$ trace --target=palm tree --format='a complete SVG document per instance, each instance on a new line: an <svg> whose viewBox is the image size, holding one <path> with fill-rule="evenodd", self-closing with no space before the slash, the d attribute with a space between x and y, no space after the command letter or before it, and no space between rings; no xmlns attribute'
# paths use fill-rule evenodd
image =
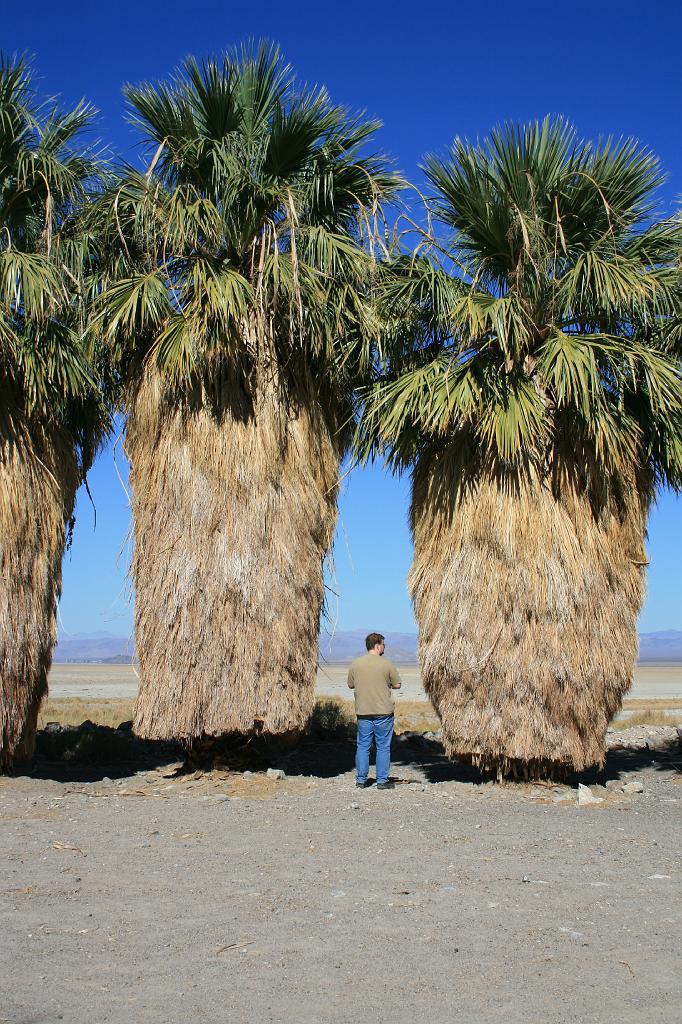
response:
<svg viewBox="0 0 682 1024"><path fill-rule="evenodd" d="M313 707L324 562L335 529L339 465L349 440L354 381L368 372L375 329L368 300L373 271L371 251L381 204L399 185L383 158L361 153L379 124L332 104L323 89L299 88L277 49L263 45L202 63L189 59L170 83L125 88L134 121L150 151L145 175L126 168L116 190L95 210L105 271L97 318L124 384L134 532L132 571L140 684L134 728L141 737L194 739L231 733L281 734L302 727Z"/></svg>
<svg viewBox="0 0 682 1024"><path fill-rule="evenodd" d="M604 761L604 733L631 682L637 650L636 621L644 593L646 513L658 487L682 483L682 387L679 368L679 280L673 261L681 239L679 222L652 223L654 192L662 177L656 159L631 140L589 145L559 118L494 131L484 146L456 140L446 157L427 157L424 171L433 190L428 213L447 229L443 241L426 231L414 253L394 260L395 278L386 291L393 356L386 372L367 393L356 445L362 458L383 452L395 469L411 468L414 559L408 581L420 630L420 658L424 684L442 720L445 749L499 775L559 774Z"/></svg>
<svg viewBox="0 0 682 1024"><path fill-rule="evenodd" d="M0 60L0 770L31 756L39 706L47 691L47 679L56 632L56 605L60 590L62 554L72 527L75 494L91 462L108 420L83 339L83 307L79 291L83 268L82 247L74 219L79 207L85 200L98 171L98 156L78 140L92 120L93 112L84 102L70 110L39 102L31 86L31 71L24 60Z"/></svg>

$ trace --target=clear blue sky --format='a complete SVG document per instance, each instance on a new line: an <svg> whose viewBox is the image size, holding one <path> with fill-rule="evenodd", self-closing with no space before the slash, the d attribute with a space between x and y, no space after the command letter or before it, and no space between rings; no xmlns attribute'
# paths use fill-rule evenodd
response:
<svg viewBox="0 0 682 1024"><path fill-rule="evenodd" d="M464 4L451 0L418 6L377 0L330 6L318 2L239 4L221 2L142 4L121 0L116 4L4 1L2 48L32 54L45 92L61 94L69 103L86 95L101 111L100 135L130 160L135 160L134 139L122 118L121 83L166 76L187 54L209 55L251 37L277 40L303 80L325 84L334 99L382 118L381 144L407 176L419 182L418 164L424 152L445 148L455 135L482 136L498 121L534 119L552 111L566 114L584 136L633 134L658 153L670 178L660 198L669 213L682 192L682 156L678 126L682 95L679 44L682 33L682 4L675 0L653 3L582 0L559 6L539 2ZM354 472L344 483L335 553L339 607L332 597L329 613L339 629L366 628L405 630L415 628L404 583L412 554L407 519L409 480L391 480L377 467ZM97 531L87 496L79 494L74 544L65 559L61 618L66 631L130 632L132 619L126 576L129 518L126 497L115 470L110 445L93 468L89 482L97 508ZM682 584L681 501L664 494L650 519L648 598L639 623L643 631L682 627ZM125 478L125 463L119 447L118 467Z"/></svg>

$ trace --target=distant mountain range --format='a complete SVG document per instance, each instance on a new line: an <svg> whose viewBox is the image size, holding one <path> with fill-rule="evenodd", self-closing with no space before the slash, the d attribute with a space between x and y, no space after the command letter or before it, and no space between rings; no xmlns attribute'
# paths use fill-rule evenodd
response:
<svg viewBox="0 0 682 1024"><path fill-rule="evenodd" d="M670 630L640 634L640 652L639 659L640 663L653 662L677 662L682 661L682 632L675 630Z"/></svg>
<svg viewBox="0 0 682 1024"><path fill-rule="evenodd" d="M54 662L101 662L111 664L130 663L134 658L134 640L102 631L92 633L61 634L54 655ZM670 630L640 634L640 663L665 662L682 662L682 631ZM324 631L320 638L320 663L348 663L365 651L363 630L337 632L332 635ZM386 655L395 661L404 664L412 664L417 662L417 635L413 633L396 633L390 632L386 635Z"/></svg>
<svg viewBox="0 0 682 1024"><path fill-rule="evenodd" d="M349 662L360 655L366 653L365 641L366 631L357 630L355 631L337 632L331 635L324 630L320 636L320 663L328 662L337 663ZM397 663L417 663L417 634L411 633L398 633L390 632L385 634L386 656Z"/></svg>
<svg viewBox="0 0 682 1024"><path fill-rule="evenodd" d="M71 634L60 633L53 657L54 662L80 662L130 663L133 659L134 653L134 640L104 631L97 631L92 633L82 632Z"/></svg>

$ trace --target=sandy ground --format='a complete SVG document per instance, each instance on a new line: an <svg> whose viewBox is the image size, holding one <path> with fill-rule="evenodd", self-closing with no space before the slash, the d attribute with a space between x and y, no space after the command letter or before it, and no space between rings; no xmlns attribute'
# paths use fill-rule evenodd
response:
<svg viewBox="0 0 682 1024"><path fill-rule="evenodd" d="M50 697L92 697L111 699L135 698L137 691L137 676L133 666L90 664L54 664L49 677ZM647 665L636 668L634 684L627 697L641 699L682 699L682 665ZM320 696L337 696L347 699L348 695L346 684L348 665L326 664L319 669L317 680L317 691ZM399 666L403 685L397 699L411 700L427 699L421 684L419 668L415 665Z"/></svg>
<svg viewBox="0 0 682 1024"><path fill-rule="evenodd" d="M410 739L394 743L393 775L403 783L390 793L353 787L351 742L310 740L278 762L288 773L282 781L234 770L178 775L168 765L172 751L137 741L136 756L111 768L39 761L31 777L0 778L0 1019L18 1024L103 1024L227 1024L412 1024L425 1018L432 1024L667 1024L680 1019L682 894L682 751L671 741L665 749L613 750L598 781L640 779L645 792L631 796L594 787L604 802L579 808L572 787L480 784L469 768L446 762L437 744Z"/></svg>

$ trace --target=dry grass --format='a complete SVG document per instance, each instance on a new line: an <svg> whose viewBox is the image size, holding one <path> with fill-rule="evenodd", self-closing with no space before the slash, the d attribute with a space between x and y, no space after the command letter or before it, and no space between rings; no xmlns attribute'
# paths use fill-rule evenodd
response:
<svg viewBox="0 0 682 1024"><path fill-rule="evenodd" d="M420 701L407 701L399 700L396 705L395 716L395 732L399 734L407 731L414 732L421 732L438 731L441 727L441 723L435 710L430 702Z"/></svg>
<svg viewBox="0 0 682 1024"><path fill-rule="evenodd" d="M677 716L674 712L670 713L660 709L653 708L648 710L645 709L639 710L630 715L619 717L612 723L613 729L622 730L641 725L648 726L675 726L682 721L682 710Z"/></svg>
<svg viewBox="0 0 682 1024"><path fill-rule="evenodd" d="M64 725L78 725L87 720L99 725L115 728L122 722L131 720L133 716L134 702L110 699L48 698L41 708L37 726L42 729L49 721L57 721ZM355 735L356 721L353 702L330 697L317 699L310 721L311 729L323 735ZM399 734L406 731L422 732L436 730L441 726L437 716L430 703L422 701L399 701L396 706L395 733Z"/></svg>
<svg viewBox="0 0 682 1024"><path fill-rule="evenodd" d="M304 727L314 707L319 623L324 593L323 565L335 527L340 454L324 419L303 409L283 411L274 396L261 401L256 412L231 408L234 383L225 383L222 393L209 397L202 388L179 397L167 395L157 377L147 376L133 401L128 420L126 450L130 460L134 538L132 572L136 594L136 638L141 685L135 713L135 730L142 737L158 739L211 737L229 733L281 734Z"/></svg>
<svg viewBox="0 0 682 1024"><path fill-rule="evenodd" d="M61 566L65 541L65 526L73 510L78 477L78 467L73 445L64 432L55 431L48 437L39 435L37 428L16 435L16 427L13 436L0 432L0 771L32 755L39 707L47 691L47 678L56 636L56 609L61 587Z"/></svg>
<svg viewBox="0 0 682 1024"><path fill-rule="evenodd" d="M317 699L311 720L311 729L322 735L346 734L355 738L356 719L353 701L333 697ZM395 707L395 733L437 731L440 727L440 722L436 713L431 704L422 700L408 701L399 700Z"/></svg>
<svg viewBox="0 0 682 1024"><path fill-rule="evenodd" d="M678 710L682 709L682 700L662 698L626 698L623 704L624 709L632 711L641 710L650 711L663 710Z"/></svg>
<svg viewBox="0 0 682 1024"><path fill-rule="evenodd" d="M420 657L423 686L440 714L447 754L467 757L474 763L502 774L557 775L603 763L605 732L631 682L637 653L636 621L644 590L644 510L634 487L618 503L612 498L596 517L588 500L565 484L561 500L556 499L549 487L528 479L516 489L486 478L458 489L458 469L439 463L419 467L414 480L412 514L415 554L409 582L420 630Z"/></svg>
<svg viewBox="0 0 682 1024"><path fill-rule="evenodd" d="M115 728L123 722L133 720L134 700L92 700L77 698L48 698L41 708L38 718L38 728L43 729L48 722L56 721L63 725L79 725L86 721L90 721L97 725Z"/></svg>
<svg viewBox="0 0 682 1024"><path fill-rule="evenodd" d="M42 729L49 721L57 721L64 725L79 725L88 720L97 725L116 728L123 722L132 720L134 707L133 700L62 698L48 698L41 708L38 718L38 728ZM353 702L331 697L317 699L310 721L312 733L325 737L354 738L356 725ZM682 701L634 700L626 703L628 710L633 704L638 706L636 713L615 720L612 727L621 730L640 725L658 725L675 726L682 721ZM441 728L438 716L430 703L422 701L400 701L396 703L395 733L436 731Z"/></svg>

